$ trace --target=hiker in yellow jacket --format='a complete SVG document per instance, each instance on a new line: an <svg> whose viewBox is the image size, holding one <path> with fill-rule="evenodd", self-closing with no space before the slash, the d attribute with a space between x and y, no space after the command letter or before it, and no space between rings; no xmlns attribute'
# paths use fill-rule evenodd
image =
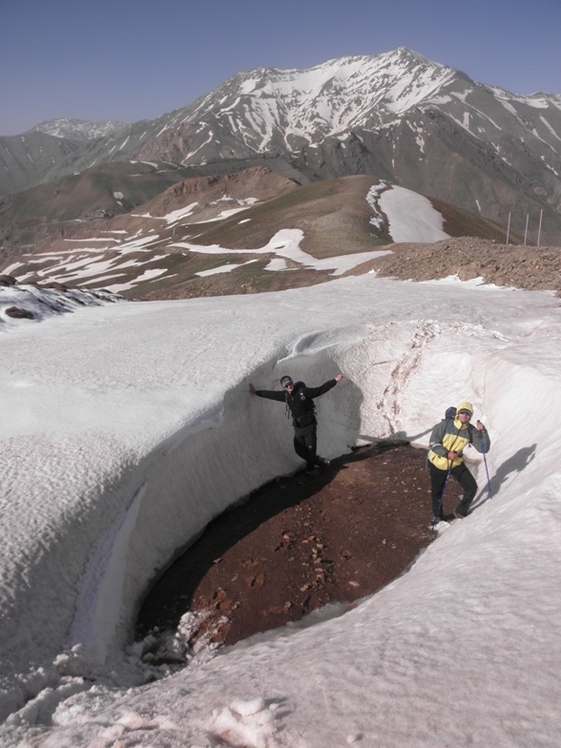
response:
<svg viewBox="0 0 561 748"><path fill-rule="evenodd" d="M464 492L460 502L454 511L454 516L459 519L467 516L470 505L477 491L477 484L473 476L464 463L463 451L468 444L472 444L479 453L488 453L490 446L490 438L484 425L478 420L474 427L470 422L473 415L473 405L469 402L463 401L457 406L455 418L446 418L434 427L430 437L428 457L433 515L435 521L443 519L442 498L448 477L452 475L460 484Z"/></svg>

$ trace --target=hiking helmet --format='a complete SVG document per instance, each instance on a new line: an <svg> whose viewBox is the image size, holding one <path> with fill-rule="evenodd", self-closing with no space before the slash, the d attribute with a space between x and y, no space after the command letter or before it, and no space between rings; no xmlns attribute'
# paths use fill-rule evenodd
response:
<svg viewBox="0 0 561 748"><path fill-rule="evenodd" d="M474 410L473 406L470 402L466 401L461 401L457 407L457 411L458 415L461 411L467 412L471 415L473 415Z"/></svg>
<svg viewBox="0 0 561 748"><path fill-rule="evenodd" d="M293 381L291 377L287 375L285 375L280 379L280 383L283 388L285 388L288 386L293 384Z"/></svg>

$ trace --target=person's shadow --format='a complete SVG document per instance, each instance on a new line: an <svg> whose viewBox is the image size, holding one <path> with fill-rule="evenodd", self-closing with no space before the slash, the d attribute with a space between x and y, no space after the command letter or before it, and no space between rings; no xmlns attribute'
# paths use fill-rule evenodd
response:
<svg viewBox="0 0 561 748"><path fill-rule="evenodd" d="M503 484L510 480L512 482L531 462L534 458L537 444L534 444L529 447L522 448L504 462L496 471L494 475L477 496L472 506L472 510L481 506L492 497L496 496L500 491Z"/></svg>
<svg viewBox="0 0 561 748"><path fill-rule="evenodd" d="M424 431L414 435L407 434L405 431L392 431L390 435L383 438L364 434L358 434L358 439L360 439L372 443L385 442L389 440L399 443L408 444L417 441L428 434L432 432L433 426Z"/></svg>

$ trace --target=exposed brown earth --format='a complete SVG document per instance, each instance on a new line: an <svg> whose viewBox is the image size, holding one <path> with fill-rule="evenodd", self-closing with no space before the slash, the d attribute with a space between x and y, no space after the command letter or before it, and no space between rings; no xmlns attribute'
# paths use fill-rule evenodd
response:
<svg viewBox="0 0 561 748"><path fill-rule="evenodd" d="M316 271L288 261L286 271L272 273L266 269L275 252L263 256L244 253L252 249L263 249L281 228L302 230L301 249L318 259L387 248L399 255L400 268L395 268L396 257L376 263L381 273L413 277L419 263L427 267L429 274L472 273L483 267L485 276L507 284L520 263L526 272L526 251L533 252L534 248L504 248L505 228L483 218L431 198L444 220L444 230L453 237L468 237L431 244L390 244L389 225L372 226L372 209L365 198L373 184L378 184L377 176L357 175L311 183L301 186L262 167L220 177L195 177L176 183L155 198L111 219L101 218L112 211L97 209L96 192L86 192L105 185L104 197L122 194L108 176L95 169L85 177L68 178L45 197L44 213L34 217L30 190L0 203L0 267L24 251L13 246L16 216L24 231L39 232L33 241L34 254L23 257L17 274L37 273L37 255L72 252L81 258L85 238L108 241L104 249L101 243L100 256L115 263L120 254L114 238L153 235L154 243L127 255L127 259L111 277L111 283L125 284L138 278L138 270L131 263L153 263L149 268L161 271L157 277L148 277L124 292L125 297L150 300L272 291L324 282L333 278L331 271ZM186 251L185 243L228 247L222 255ZM203 276L197 274L228 264L239 265L230 272ZM105 283L106 272L100 270L100 278L90 277L83 283L92 288ZM171 223L163 216L188 208L182 219ZM245 212L222 217L224 209L245 205ZM40 262L41 279L48 268L48 258ZM510 240L519 245L522 239L513 233ZM57 273L62 273L59 257L55 264ZM48 238L38 242L41 232L47 232ZM143 188L148 189L147 179L157 177L148 173ZM77 211L87 205L87 215ZM235 249L245 251L236 256Z"/></svg>
<svg viewBox="0 0 561 748"><path fill-rule="evenodd" d="M430 244L407 243L388 245L392 253L363 264L347 274L361 274L367 269L375 269L380 276L389 276L417 281L423 281L456 275L463 281L481 277L486 283L528 290L554 290L558 297L561 293L561 247L508 246L473 237L458 237Z"/></svg>
<svg viewBox="0 0 561 748"><path fill-rule="evenodd" d="M137 636L141 638L154 627L175 630L182 615L189 610L200 615L190 643L195 649L199 640L229 645L252 635L293 622L332 602L347 606L381 588L404 572L437 534L430 529L431 515L428 474L424 468L426 451L391 442L360 448L332 462L326 473L311 478L302 473L274 481L253 493L247 502L221 515L164 575L147 598L138 619ZM443 501L448 520L458 501L458 488L451 481Z"/></svg>
<svg viewBox="0 0 561 748"><path fill-rule="evenodd" d="M508 246L475 237L457 237L434 243L400 243L370 248L391 251L391 253L363 263L344 275L360 275L374 269L380 276L393 277L405 280L423 281L456 275L463 281L480 278L486 283L528 290L549 290L561 296L561 247ZM184 284L163 286L144 294L143 298L149 300L255 293L314 285L334 279L330 272L296 268L292 271L272 273L264 270L271 257L256 257L256 262L229 273L191 280ZM227 259L236 262L236 256Z"/></svg>

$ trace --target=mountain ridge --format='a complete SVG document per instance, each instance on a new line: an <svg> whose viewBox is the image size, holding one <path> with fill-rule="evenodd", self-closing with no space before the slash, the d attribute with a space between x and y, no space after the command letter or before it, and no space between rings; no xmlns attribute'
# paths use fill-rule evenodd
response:
<svg viewBox="0 0 561 748"><path fill-rule="evenodd" d="M102 138L85 142L69 141L68 151L51 158L51 165L34 171L35 180L45 182L104 163L131 160L167 162L196 170L200 174L221 174L263 164L301 183L350 175L370 174L455 205L504 225L512 213L512 225L520 232L529 213L535 222L543 210L544 240L558 244L561 233L561 96L538 94L523 96L473 81L465 73L432 61L415 52L402 47L379 55L337 58L304 70L264 68L242 71L186 106L152 120L135 122ZM21 169L28 167L25 156L19 159ZM0 166L3 157L0 137Z"/></svg>
<svg viewBox="0 0 561 748"><path fill-rule="evenodd" d="M489 242L502 242L504 234L501 227L445 203L435 201L366 174L313 182L302 186L261 166L224 176L192 177L176 184L140 207L96 225L77 223L72 231L39 242L34 253L21 255L15 262L0 264L1 272L14 275L22 283L52 281L66 285L108 290L134 298L175 298L260 292L312 285L330 280L376 256L393 251L388 245L397 240L435 241L452 236L481 236ZM418 228L403 218L408 213L417 217Z"/></svg>
<svg viewBox="0 0 561 748"><path fill-rule="evenodd" d="M67 117L41 122L26 132L41 132L56 137L87 141L106 136L127 126L127 123L110 120L95 122Z"/></svg>

